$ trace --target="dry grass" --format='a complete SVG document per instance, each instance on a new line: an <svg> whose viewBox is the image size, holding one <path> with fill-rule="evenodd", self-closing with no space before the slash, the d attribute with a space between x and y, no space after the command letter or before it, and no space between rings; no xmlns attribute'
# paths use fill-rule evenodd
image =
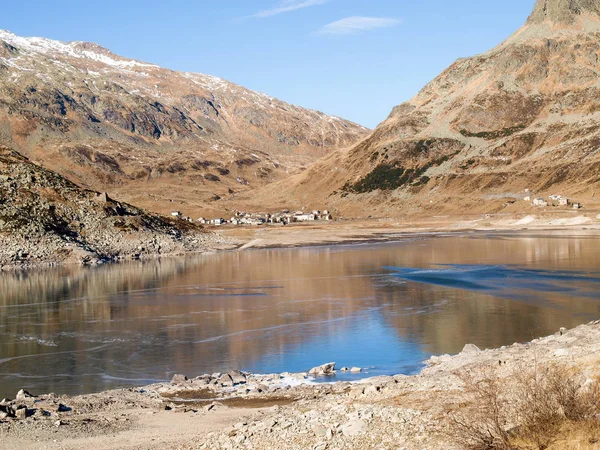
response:
<svg viewBox="0 0 600 450"><path fill-rule="evenodd" d="M600 449L600 421L597 415L600 411L600 383L596 380L588 380L580 370L554 364L542 366L535 364L532 368L515 370L509 377L500 377L496 368L490 368L479 374L469 373L461 375L468 399L450 418L451 425L449 432L454 441L466 448L474 450L518 450L583 449Z"/></svg>

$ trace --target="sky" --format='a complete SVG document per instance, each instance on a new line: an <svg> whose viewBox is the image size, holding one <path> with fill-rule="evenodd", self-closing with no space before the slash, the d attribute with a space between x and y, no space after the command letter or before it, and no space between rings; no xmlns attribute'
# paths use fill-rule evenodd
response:
<svg viewBox="0 0 600 450"><path fill-rule="evenodd" d="M393 107L409 99L457 58L475 55L494 47L523 25L536 0L456 0L218 0L142 0L104 0L100 2L84 2L80 0L22 0L3 4L0 27L22 36L38 36L65 41L93 41L120 55L149 62L175 70L197 72L217 76L288 102L341 117L372 128L385 119Z"/></svg>

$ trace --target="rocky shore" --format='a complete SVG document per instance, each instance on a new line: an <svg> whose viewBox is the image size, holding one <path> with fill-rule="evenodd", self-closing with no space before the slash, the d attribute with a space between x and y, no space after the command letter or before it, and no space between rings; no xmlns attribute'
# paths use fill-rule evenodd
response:
<svg viewBox="0 0 600 450"><path fill-rule="evenodd" d="M34 164L22 155L0 146L0 269L47 266L67 263L94 264L111 261L198 252L211 251L227 244L227 239L193 224L181 220L164 217L112 199L106 194L83 189L57 174Z"/></svg>
<svg viewBox="0 0 600 450"><path fill-rule="evenodd" d="M175 375L171 382L72 397L51 394L34 396L22 389L13 400L5 399L0 403L0 436L4 448L93 448L162 449L166 448L191 449L357 449L457 449L466 448L451 426L453 414L465 410L472 400L465 381L466 373L479 376L492 370L502 386L508 389L515 377L515 373L550 364L560 364L584 374L581 382L588 385L597 383L600 357L600 321L568 330L562 329L554 335L497 349L482 350L468 344L460 354L435 356L429 359L424 370L416 376L399 375L371 378L352 383L336 381L333 362L304 373L259 375L235 371L188 378L183 375ZM571 448L558 441L553 448Z"/></svg>

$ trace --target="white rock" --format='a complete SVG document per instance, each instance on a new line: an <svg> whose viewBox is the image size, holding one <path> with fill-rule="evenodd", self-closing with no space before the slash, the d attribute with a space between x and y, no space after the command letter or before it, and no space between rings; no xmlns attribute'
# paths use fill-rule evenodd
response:
<svg viewBox="0 0 600 450"><path fill-rule="evenodd" d="M461 354L476 354L481 352L481 349L475 345L473 344L466 344L461 352Z"/></svg>
<svg viewBox="0 0 600 450"><path fill-rule="evenodd" d="M356 373L362 372L362 368L356 367L352 367L349 372Z"/></svg>
<svg viewBox="0 0 600 450"><path fill-rule="evenodd" d="M342 434L347 437L351 437L366 432L367 425L364 421L357 419L353 419L355 420L351 420L342 426Z"/></svg>
<svg viewBox="0 0 600 450"><path fill-rule="evenodd" d="M22 389L20 390L19 390L16 396L16 400L24 400L29 399L35 397L32 395L27 391L23 389Z"/></svg>
<svg viewBox="0 0 600 450"><path fill-rule="evenodd" d="M320 375L325 376L334 375L335 373L335 362L324 364L323 365L312 368L309 372L310 375L315 375L319 376Z"/></svg>
<svg viewBox="0 0 600 450"><path fill-rule="evenodd" d="M554 352L554 356L557 357L562 357L567 356L569 355L569 351L566 349L558 349Z"/></svg>

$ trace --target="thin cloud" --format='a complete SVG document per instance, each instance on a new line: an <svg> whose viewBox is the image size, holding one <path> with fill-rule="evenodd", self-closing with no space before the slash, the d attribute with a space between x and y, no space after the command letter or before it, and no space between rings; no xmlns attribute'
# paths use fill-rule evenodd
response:
<svg viewBox="0 0 600 450"><path fill-rule="evenodd" d="M266 18L275 16L281 14L290 12L309 7L321 5L327 3L332 0L283 0L285 1L280 1L278 5L266 10L261 11L246 17L249 18Z"/></svg>
<svg viewBox="0 0 600 450"><path fill-rule="evenodd" d="M343 35L356 34L365 31L395 26L399 24L401 20L390 18L364 17L355 16L353 17L348 17L328 24L318 31L318 34Z"/></svg>

